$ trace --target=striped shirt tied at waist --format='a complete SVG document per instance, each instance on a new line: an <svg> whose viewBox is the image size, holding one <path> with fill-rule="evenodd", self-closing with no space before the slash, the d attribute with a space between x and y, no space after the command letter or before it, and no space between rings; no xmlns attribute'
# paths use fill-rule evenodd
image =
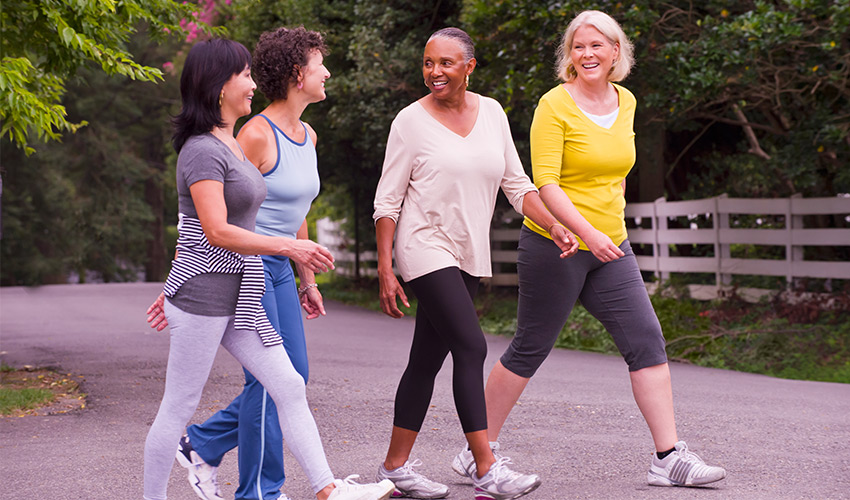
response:
<svg viewBox="0 0 850 500"><path fill-rule="evenodd" d="M243 274L236 306L234 324L236 329L257 331L265 347L282 345L282 339L273 328L261 303L261 299L265 292L265 284L262 260L259 255L242 255L210 244L204 232L199 219L186 216L182 212L179 216L178 229L179 236L177 242L178 258L173 261L171 270L164 285L164 292L167 297L173 297L184 283L191 278L206 273Z"/></svg>

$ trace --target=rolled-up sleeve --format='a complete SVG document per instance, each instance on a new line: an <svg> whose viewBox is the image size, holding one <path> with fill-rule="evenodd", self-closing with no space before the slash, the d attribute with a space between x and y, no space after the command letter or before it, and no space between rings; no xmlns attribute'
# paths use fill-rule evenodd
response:
<svg viewBox="0 0 850 500"><path fill-rule="evenodd" d="M530 192L536 192L537 190L534 185L528 177L524 170L513 140L508 120L504 112L500 110L501 114L503 132L505 165L505 172L500 184L502 189L510 203L518 213L523 214L522 209L522 203L525 195Z"/></svg>
<svg viewBox="0 0 850 500"><path fill-rule="evenodd" d="M373 221L377 222L381 218L388 217L397 223L402 204L406 195L409 184L412 167L412 159L396 121L394 121L390 129L381 176L377 188L374 203Z"/></svg>
<svg viewBox="0 0 850 500"><path fill-rule="evenodd" d="M557 118L553 108L545 99L541 99L535 111L530 131L530 143L533 177L535 186L539 188L545 185L552 184L560 185L564 149L565 133L564 122Z"/></svg>

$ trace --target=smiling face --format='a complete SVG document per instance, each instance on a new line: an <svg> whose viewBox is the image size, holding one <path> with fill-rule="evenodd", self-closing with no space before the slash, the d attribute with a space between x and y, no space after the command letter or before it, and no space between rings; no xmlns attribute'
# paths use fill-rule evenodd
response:
<svg viewBox="0 0 850 500"><path fill-rule="evenodd" d="M311 98L311 102L318 102L326 99L325 86L325 82L331 75L323 63L323 54L318 50L312 50L308 56L308 62L302 69L299 79L302 91Z"/></svg>
<svg viewBox="0 0 850 500"><path fill-rule="evenodd" d="M570 56L578 78L586 83L596 83L602 80L607 81L615 60L619 53L619 45L612 42L593 26L583 25L576 30L570 49Z"/></svg>
<svg viewBox="0 0 850 500"><path fill-rule="evenodd" d="M435 99L451 99L463 94L466 89L466 79L475 67L475 59L465 60L463 48L459 42L451 39L438 37L433 39L427 43L424 52L422 70L425 83Z"/></svg>
<svg viewBox="0 0 850 500"><path fill-rule="evenodd" d="M251 76L250 67L246 66L242 72L235 74L226 82L222 88L223 98L222 96L221 115L223 120L228 121L235 121L236 118L247 115L251 113L251 103L256 85Z"/></svg>

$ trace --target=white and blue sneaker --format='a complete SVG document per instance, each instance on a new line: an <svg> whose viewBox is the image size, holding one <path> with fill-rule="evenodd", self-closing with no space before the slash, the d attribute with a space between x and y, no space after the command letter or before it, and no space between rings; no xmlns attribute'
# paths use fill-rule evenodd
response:
<svg viewBox="0 0 850 500"><path fill-rule="evenodd" d="M179 464L187 469L188 473L188 480L193 490L200 499L204 500L224 500L221 494L217 478L217 467L208 464L195 452L190 443L188 435L184 435L179 442L176 457Z"/></svg>

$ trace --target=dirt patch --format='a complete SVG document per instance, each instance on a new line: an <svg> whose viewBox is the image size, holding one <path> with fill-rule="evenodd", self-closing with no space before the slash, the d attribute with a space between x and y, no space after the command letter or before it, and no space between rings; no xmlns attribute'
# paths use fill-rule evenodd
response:
<svg viewBox="0 0 850 500"><path fill-rule="evenodd" d="M26 366L20 369L12 370L4 370L0 375L0 383L4 388L15 389L42 389L50 391L53 395L52 400L30 409L18 409L4 415L0 414L0 418L10 418L59 414L82 409L86 407L86 394L81 391L80 385L84 380L83 376L66 373L60 373L51 369Z"/></svg>

